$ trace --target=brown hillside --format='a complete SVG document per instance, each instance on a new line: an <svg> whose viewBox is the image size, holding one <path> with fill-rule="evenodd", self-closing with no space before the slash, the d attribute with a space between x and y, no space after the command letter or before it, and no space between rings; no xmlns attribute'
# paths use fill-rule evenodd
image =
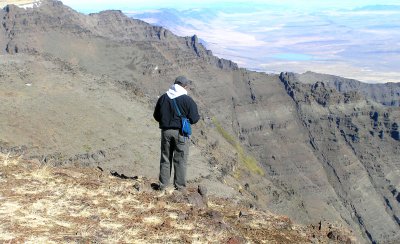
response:
<svg viewBox="0 0 400 244"><path fill-rule="evenodd" d="M150 188L151 181L145 178L123 180L105 173L99 169L66 167L58 168L40 164L36 161L27 161L5 155L0 155L0 181L2 186L0 190L0 242L11 243L69 243L73 242L86 243L234 243L307 243L311 242L326 243L337 241L336 243L350 243L350 234L324 223L323 229L295 225L287 218L247 208L239 204L234 204L229 200L203 196L196 192L196 188L189 188L189 194L183 195L175 192L170 195L160 196Z"/></svg>

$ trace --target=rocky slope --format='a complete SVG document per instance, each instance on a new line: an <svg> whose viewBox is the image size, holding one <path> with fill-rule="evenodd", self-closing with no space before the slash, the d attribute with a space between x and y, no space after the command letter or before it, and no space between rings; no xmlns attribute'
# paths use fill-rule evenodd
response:
<svg viewBox="0 0 400 244"><path fill-rule="evenodd" d="M400 118L399 106L387 107L377 102L386 104L386 100L352 91L329 88L331 83L293 74L269 75L240 69L232 62L215 57L199 43L197 37L177 37L167 30L128 18L119 11L107 11L96 14L82 15L56 1L46 1L40 7L26 10L10 5L1 11L0 45L2 50L0 74L1 95L0 148L4 153L21 154L26 158L54 165L76 165L99 166L106 170L114 170L127 175L141 175L156 179L158 167L159 131L152 117L152 110L157 97L164 92L175 77L182 74L195 81L190 92L201 108L202 121L194 129L189 167L190 181L207 185L211 194L220 194L244 201L251 205L291 217L294 221L309 224L327 221L353 229L358 241L393 243L399 238L399 208L400 174L398 157L400 150L398 126Z"/></svg>
<svg viewBox="0 0 400 244"><path fill-rule="evenodd" d="M303 226L294 224L286 217L251 209L240 203L235 203L228 199L208 197L206 187L189 187L189 191L185 196L176 192L162 196L149 188L151 181L145 178L121 179L94 168L53 167L42 165L36 161L26 161L0 154L0 181L2 185L0 192L0 242L17 243L69 243L73 242L124 243L191 243L195 242L232 243L264 242L279 243L331 243L335 242L348 243L354 242L352 235L339 227L326 223L316 226Z"/></svg>

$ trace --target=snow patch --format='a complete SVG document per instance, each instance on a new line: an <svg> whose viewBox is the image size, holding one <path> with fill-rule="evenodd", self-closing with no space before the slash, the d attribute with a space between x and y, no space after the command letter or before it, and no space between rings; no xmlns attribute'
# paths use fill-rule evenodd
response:
<svg viewBox="0 0 400 244"><path fill-rule="evenodd" d="M17 6L26 10L26 9L38 7L41 5L41 1L37 1L33 2L24 4L18 4Z"/></svg>

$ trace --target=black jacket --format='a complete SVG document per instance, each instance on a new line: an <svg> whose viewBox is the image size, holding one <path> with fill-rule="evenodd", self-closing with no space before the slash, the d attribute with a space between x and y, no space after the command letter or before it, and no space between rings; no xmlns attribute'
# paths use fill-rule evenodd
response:
<svg viewBox="0 0 400 244"><path fill-rule="evenodd" d="M153 116L155 120L159 122L159 129L181 129L181 120L176 110L172 98L171 100L165 92L158 100L154 112ZM191 97L187 95L181 95L175 99L178 106L182 115L183 116L189 119L191 124L195 124L199 121L200 117L198 113L197 105Z"/></svg>

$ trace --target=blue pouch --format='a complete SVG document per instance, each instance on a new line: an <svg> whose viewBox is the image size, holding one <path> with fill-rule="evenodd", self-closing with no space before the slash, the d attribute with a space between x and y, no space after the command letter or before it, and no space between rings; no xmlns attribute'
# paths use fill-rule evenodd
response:
<svg viewBox="0 0 400 244"><path fill-rule="evenodd" d="M186 137L190 137L190 136L192 133L191 129L191 125L189 119L183 116L182 115L178 106L175 99L173 99L174 105L179 117L181 118L181 133Z"/></svg>
<svg viewBox="0 0 400 244"><path fill-rule="evenodd" d="M186 117L181 117L182 127L181 131L183 135L189 137L192 133L191 129L191 125L189 119L185 118Z"/></svg>

